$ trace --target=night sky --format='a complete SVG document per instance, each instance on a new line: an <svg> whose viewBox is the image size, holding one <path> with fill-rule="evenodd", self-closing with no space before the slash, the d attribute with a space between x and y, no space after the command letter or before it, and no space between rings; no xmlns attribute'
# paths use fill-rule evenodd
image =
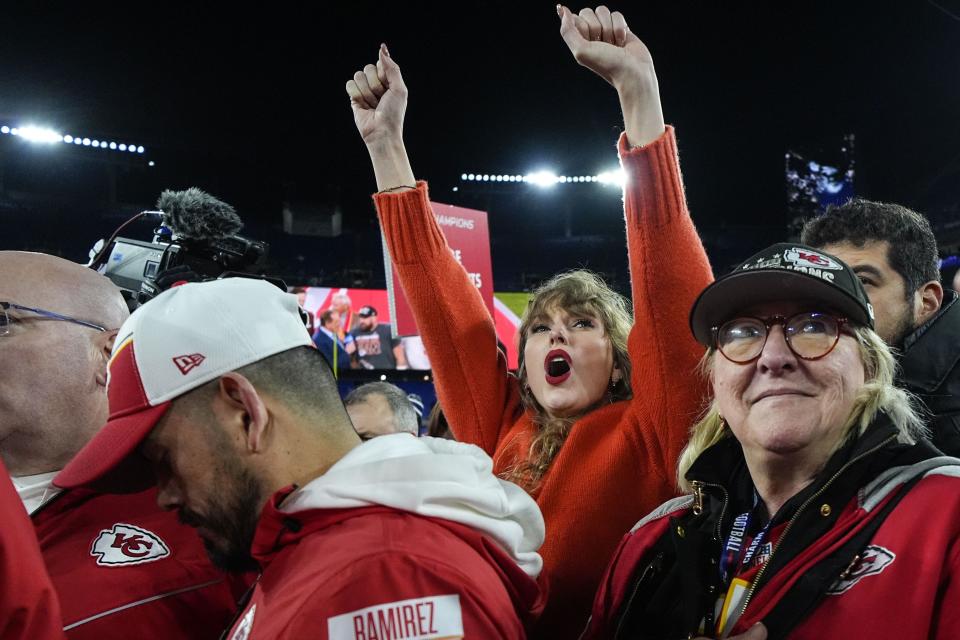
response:
<svg viewBox="0 0 960 640"><path fill-rule="evenodd" d="M7 123L31 121L61 130L142 143L158 165L130 180L121 195L147 207L162 189L196 185L235 205L248 223L277 224L284 197L340 203L351 243L380 248L367 195L375 188L365 150L355 130L343 85L353 72L375 59L378 43L387 42L411 89L406 133L415 173L431 182L433 199L491 211L495 271L548 271L590 261L590 237L622 238L618 196L586 184L535 193L531 187L463 188L460 173L524 173L547 165L562 174L593 174L616 165L614 146L621 124L615 91L574 62L559 36L554 6L548 2L320 3L297 7L274 2L253 10L199 8L158 2L145 11L137 2L108 8L38 1L31 10L5 8L0 53L0 119ZM712 3L685 1L611 4L651 49L657 65L666 120L676 126L691 210L716 264L748 255L742 244L777 240L785 230L784 154L787 149L837 148L846 132L856 134L857 194L934 211L960 203L960 18L960 1L773 3ZM549 240L563 231L564 208L572 208L574 234L585 238L581 244ZM5 165L17 164L16 148L3 147Z"/></svg>

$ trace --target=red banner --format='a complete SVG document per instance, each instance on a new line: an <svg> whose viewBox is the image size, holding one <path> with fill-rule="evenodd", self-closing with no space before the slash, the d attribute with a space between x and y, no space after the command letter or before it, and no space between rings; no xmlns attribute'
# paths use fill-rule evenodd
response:
<svg viewBox="0 0 960 640"><path fill-rule="evenodd" d="M487 212L431 202L434 215L454 255L466 270L472 282L478 289L491 316L495 318L493 298L493 285ZM388 291L388 297L395 335L404 336L415 335L419 333L411 310L401 287L385 243L384 250Z"/></svg>

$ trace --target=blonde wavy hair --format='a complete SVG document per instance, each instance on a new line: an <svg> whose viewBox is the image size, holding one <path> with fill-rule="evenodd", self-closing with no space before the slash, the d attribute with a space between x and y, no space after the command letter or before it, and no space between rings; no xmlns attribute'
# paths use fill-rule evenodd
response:
<svg viewBox="0 0 960 640"><path fill-rule="evenodd" d="M518 375L523 405L532 412L537 431L522 462L513 466L503 474L506 478L528 488L536 486L546 473L575 421L597 407L591 406L578 415L552 419L534 397L527 382L527 371L524 353L530 327L557 308L574 315L582 314L598 317L612 346L614 365L621 373L620 379L610 386L609 392L599 403L605 403L632 398L630 379L631 366L627 350L627 339L633 323L628 300L612 289L596 274L587 270L570 270L556 275L536 289L524 313L518 330L519 342Z"/></svg>
<svg viewBox="0 0 960 640"><path fill-rule="evenodd" d="M912 395L895 385L896 362L890 349L874 331L866 327L856 327L855 335L864 369L865 383L859 390L843 427L845 435L838 445L838 449L845 443L862 435L880 411L885 412L899 431L898 441L911 444L929 434L923 420L919 415L916 403ZM689 492L691 488L685 476L696 459L707 449L732 434L719 412L715 398L710 403L703 417L692 427L690 440L681 454L678 464L678 486L682 491ZM712 380L713 364L718 353L711 347L700 361L700 371L708 380Z"/></svg>

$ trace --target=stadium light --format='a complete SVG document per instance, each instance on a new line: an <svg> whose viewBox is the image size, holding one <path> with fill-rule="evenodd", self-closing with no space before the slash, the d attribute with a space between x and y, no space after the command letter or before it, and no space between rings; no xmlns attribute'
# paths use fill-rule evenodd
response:
<svg viewBox="0 0 960 640"><path fill-rule="evenodd" d="M623 187L626 181L626 177L625 173L621 168L616 170L603 172L596 176L598 182L605 185L611 185L621 187Z"/></svg>
<svg viewBox="0 0 960 640"><path fill-rule="evenodd" d="M548 170L541 170L524 175L500 174L461 173L460 180L464 182L498 182L525 183L542 188L550 188L560 184L575 184L596 183L603 186L622 188L626 181L626 175L622 169L618 168L589 176L574 176L558 175Z"/></svg>
<svg viewBox="0 0 960 640"><path fill-rule="evenodd" d="M31 126L20 128L20 137L29 141L41 144L52 144L62 142L64 138L63 135L51 129Z"/></svg>
<svg viewBox="0 0 960 640"><path fill-rule="evenodd" d="M50 128L29 124L22 126L14 126L10 124L0 125L0 135L9 135L18 137L28 142L39 144L53 144L62 143L97 148L102 150L123 151L138 154L145 154L146 148L142 145L119 143L68 134L63 134Z"/></svg>
<svg viewBox="0 0 960 640"><path fill-rule="evenodd" d="M559 181L559 177L552 172L546 170L542 170L523 176L523 181L537 186L543 188L550 188L556 185Z"/></svg>

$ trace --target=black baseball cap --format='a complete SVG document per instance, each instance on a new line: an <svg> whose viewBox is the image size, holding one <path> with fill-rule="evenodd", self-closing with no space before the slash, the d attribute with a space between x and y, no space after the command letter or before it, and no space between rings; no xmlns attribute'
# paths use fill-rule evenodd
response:
<svg viewBox="0 0 960 640"><path fill-rule="evenodd" d="M357 315L364 318L374 316L372 315L377 315L377 311L373 306L367 305L362 307L357 311Z"/></svg>
<svg viewBox="0 0 960 640"><path fill-rule="evenodd" d="M826 309L842 314L855 324L874 328L873 308L859 279L848 265L838 258L821 250L797 243L778 243L754 255L704 289L695 302L690 313L690 327L696 340L706 346L712 346L713 328L734 317L744 309L761 303L788 300L807 301L825 305Z"/></svg>

